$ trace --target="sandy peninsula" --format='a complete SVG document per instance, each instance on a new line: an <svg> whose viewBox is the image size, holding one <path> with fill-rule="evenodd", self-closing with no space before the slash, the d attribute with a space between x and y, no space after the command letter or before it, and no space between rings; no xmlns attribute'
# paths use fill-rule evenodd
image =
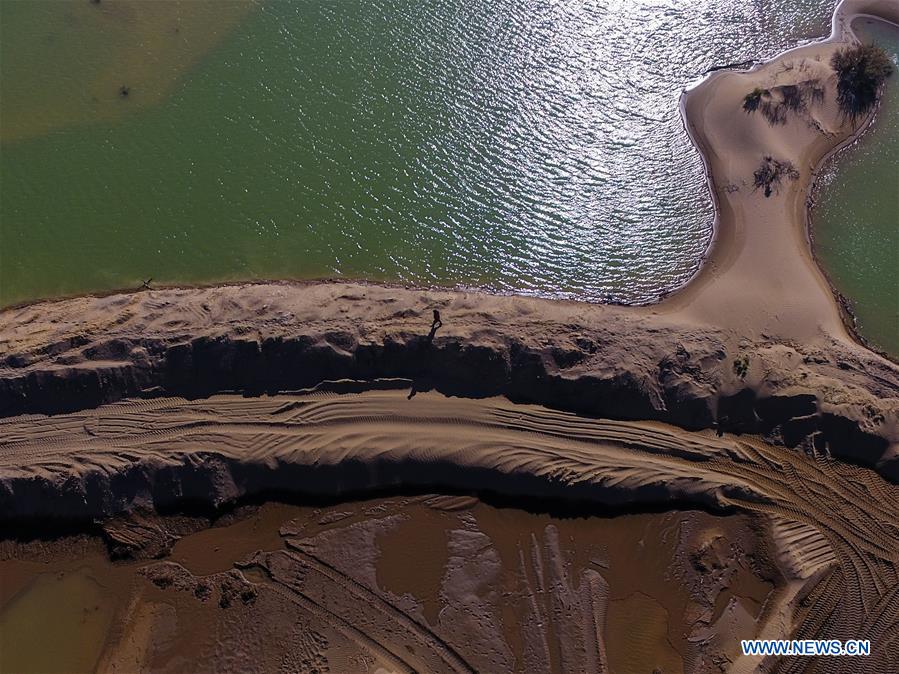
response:
<svg viewBox="0 0 899 674"><path fill-rule="evenodd" d="M335 671L623 671L636 666L676 671L845 671L846 661L743 657L734 637L871 639L873 656L852 661L852 671L899 671L899 366L856 341L807 243L807 198L819 164L862 132L869 119L850 122L837 111L830 54L854 40L850 21L861 13L899 23L899 2L844 0L836 11L829 39L792 50L746 72L719 70L683 96L685 124L704 157L718 214L708 258L694 280L656 306L623 307L352 283L256 283L204 288L167 288L37 303L0 312L0 522L10 533L0 547L0 568L23 587L38 559L69 569L76 559L90 559L89 577L108 575L118 597L89 660L105 671L139 671L166 657L191 658L185 623L215 624L221 639L198 635L193 643L213 669ZM635 513L680 519L644 522L635 546L658 545L654 558L689 560L623 573L634 559L613 559L563 520L501 524L480 500L498 499L509 510L587 515ZM743 110L743 99L756 87L776 92L812 81L822 94L778 125ZM790 163L796 173L766 194L752 180L765 158ZM206 530L234 554L223 564L178 549L200 549ZM264 522L271 500L317 500L318 505ZM406 521L428 522L415 531L446 531L426 546L396 533ZM30 533L62 528L83 536L49 543ZM616 650L635 622L657 625L629 645ZM81 576L72 581L88 596L97 589ZM391 565L378 561L411 547ZM113 566L106 553L131 561Z"/></svg>
<svg viewBox="0 0 899 674"><path fill-rule="evenodd" d="M812 256L808 231L809 195L819 169L825 160L857 139L873 118L873 114L857 122L845 118L836 105L836 77L828 62L837 49L858 42L851 30L852 21L863 14L899 24L899 4L890 0L842 0L835 13L829 38L788 51L770 61L745 71L718 70L684 95L682 103L686 127L705 160L710 190L716 205L716 225L706 263L688 286L660 305L660 311L672 311L709 324L730 326L745 335L764 333L788 339L814 340L825 334L844 340L851 339L846 329L847 318L834 300L834 292ZM785 117L785 123L772 125L762 114L743 111L743 97L757 88L772 90L813 82L823 89L823 99ZM766 157L791 164L798 173L794 180L786 180L770 198L753 184L753 174Z"/></svg>

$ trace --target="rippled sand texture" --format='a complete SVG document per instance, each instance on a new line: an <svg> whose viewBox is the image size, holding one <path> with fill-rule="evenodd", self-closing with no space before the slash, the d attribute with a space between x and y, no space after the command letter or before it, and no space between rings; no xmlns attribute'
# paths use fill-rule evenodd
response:
<svg viewBox="0 0 899 674"><path fill-rule="evenodd" d="M15 127L88 119L99 122L4 146L0 163L0 252L0 303L134 286L147 277L170 283L281 277L360 277L428 285L464 285L602 300L647 301L685 281L697 269L710 235L712 210L699 159L682 126L677 104L682 89L713 65L767 56L825 30L833 3L827 0L757 4L726 0L645 4L611 0L477 3L398 0L266 3L241 15L228 4L212 18L196 6L104 0L97 6L85 3L3 3L4 47L33 58L4 57L3 117ZM211 34L222 38L225 23L238 25L210 51ZM117 98L121 84L133 85L127 101ZM142 111L109 123L125 109ZM60 46L53 51L42 48L50 38ZM16 13L33 14L22 27ZM141 106L149 95L159 106Z"/></svg>

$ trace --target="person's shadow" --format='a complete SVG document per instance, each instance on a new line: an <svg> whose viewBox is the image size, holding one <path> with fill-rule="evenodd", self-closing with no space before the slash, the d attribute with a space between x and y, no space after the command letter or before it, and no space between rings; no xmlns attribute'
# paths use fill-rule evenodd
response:
<svg viewBox="0 0 899 674"><path fill-rule="evenodd" d="M429 332L424 341L424 349L430 349L437 332L443 324L438 309L433 309L433 321ZM411 388L409 393L407 399L411 400L426 381L427 377L420 377L413 380Z"/></svg>

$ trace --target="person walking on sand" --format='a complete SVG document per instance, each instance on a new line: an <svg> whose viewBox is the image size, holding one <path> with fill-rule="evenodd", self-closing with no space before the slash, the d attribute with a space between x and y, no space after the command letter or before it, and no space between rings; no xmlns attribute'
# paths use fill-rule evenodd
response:
<svg viewBox="0 0 899 674"><path fill-rule="evenodd" d="M443 325L439 310L433 309L433 321L429 333L424 339L424 349L429 350L431 347L437 331ZM416 394L421 386L421 380L428 381L429 377L427 374L428 367L425 363L423 373L418 379L413 379L412 385L407 399L411 400Z"/></svg>
<svg viewBox="0 0 899 674"><path fill-rule="evenodd" d="M442 325L440 314L438 310L434 308L433 313L433 321L428 335L426 338L426 342L429 346L433 341L437 331Z"/></svg>

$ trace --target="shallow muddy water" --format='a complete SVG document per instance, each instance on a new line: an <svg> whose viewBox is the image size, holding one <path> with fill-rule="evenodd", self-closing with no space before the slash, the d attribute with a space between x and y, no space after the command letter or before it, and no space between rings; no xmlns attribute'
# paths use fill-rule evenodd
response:
<svg viewBox="0 0 899 674"><path fill-rule="evenodd" d="M881 21L857 20L853 25L862 41L878 43L890 52L896 65L894 73L887 81L880 107L873 124L856 145L837 155L825 169L811 223L816 253L837 289L849 298L858 320L860 333L878 347L899 358L899 28Z"/></svg>
<svg viewBox="0 0 899 674"><path fill-rule="evenodd" d="M712 211L699 159L683 129L678 109L679 93L712 65L761 58L827 32L833 3L828 0L752 2L733 0L631 0L458 2L454 0L259 2L0 0L0 305L46 296L139 286L142 278L168 284L279 277L354 277L429 285L460 285L597 300L646 301L683 282L696 270L710 234Z"/></svg>
<svg viewBox="0 0 899 674"><path fill-rule="evenodd" d="M526 671L535 637L546 642L548 671L561 671L573 652L564 642L585 629L606 635L604 648L613 671L683 671L684 661L697 657L688 635L697 616L719 602L707 589L717 587L717 596L756 605L755 617L775 586L739 565L762 562L746 517L716 517L698 512L623 515L614 517L559 517L491 506L469 497L422 496L378 499L320 507L268 504L227 515L217 526L186 535L175 543L165 561L182 565L194 580L186 584L170 571L149 576L146 570L161 567L156 560L110 562L96 539L63 540L45 544L0 544L0 633L3 671L110 671L115 667L150 667L163 672L234 664L267 634L275 640L265 651L273 662L291 662L277 634L295 624L328 635L328 625L294 605L276 603L292 587L304 598L324 591L329 609L378 640L379 629L360 613L341 614L339 595L349 586L359 603L376 592L385 624L393 624L395 608L464 651L507 650L513 671ZM258 598L246 606L222 603L215 590L235 563L251 559L261 551L279 551L282 567L295 549L315 563L288 585L272 585L272 574L240 565L259 589ZM356 660L324 637L314 656L305 645L306 658L331 664L338 672L343 661L375 666L369 656ZM715 635L716 614L705 638L725 639L721 648L731 652L740 634ZM586 607L599 623L593 628L582 621ZM327 574L318 578L311 572L324 563ZM389 639L379 647L401 648ZM699 568L714 573L701 581ZM558 601L569 608L557 613Z"/></svg>
<svg viewBox="0 0 899 674"><path fill-rule="evenodd" d="M75 563L70 569L38 574L24 589L0 609L0 671L7 672L44 674L93 671L111 625L116 607L116 598L102 583L95 569Z"/></svg>

